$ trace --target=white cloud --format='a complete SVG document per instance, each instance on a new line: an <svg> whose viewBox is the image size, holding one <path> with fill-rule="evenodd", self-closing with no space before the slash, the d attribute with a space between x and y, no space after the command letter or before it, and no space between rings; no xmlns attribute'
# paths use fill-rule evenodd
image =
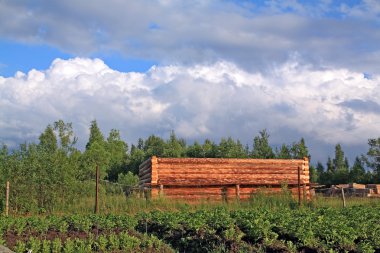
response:
<svg viewBox="0 0 380 253"><path fill-rule="evenodd" d="M86 142L90 121L96 118L105 132L113 128L120 129L123 135L129 142L151 134L167 135L170 130L175 130L179 135L188 139L220 138L231 135L247 143L264 127L272 134L274 143L291 142L303 137L314 145L312 151L316 154L326 152L317 148L325 144L333 145L339 142L346 145L365 145L367 138L379 136L380 111L376 111L380 106L380 76L372 76L369 80L363 74L345 69L320 68L316 69L310 65L302 65L299 56L294 58L265 72L247 72L231 62L219 61L212 64L200 64L187 67L180 65L156 66L145 73L123 73L111 69L99 59L76 58L67 60L56 59L47 70L42 71L32 70L25 74L19 72L13 77L8 78L0 77L0 141L11 144L20 143L26 140L36 140L46 125L60 119L73 123L82 145Z"/></svg>

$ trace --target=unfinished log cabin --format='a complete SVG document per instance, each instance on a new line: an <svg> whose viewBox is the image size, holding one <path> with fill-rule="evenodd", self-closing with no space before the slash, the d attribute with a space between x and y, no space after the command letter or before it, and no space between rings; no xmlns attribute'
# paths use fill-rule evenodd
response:
<svg viewBox="0 0 380 253"><path fill-rule="evenodd" d="M310 195L309 166L308 158L291 160L287 159L233 159L211 158L161 158L153 156L142 163L139 167L139 187L146 192L150 192L152 198L159 196L164 196L168 198L192 200L218 200L247 199L259 192L270 193L281 192L284 185L289 189L295 198L304 199L309 199Z"/></svg>

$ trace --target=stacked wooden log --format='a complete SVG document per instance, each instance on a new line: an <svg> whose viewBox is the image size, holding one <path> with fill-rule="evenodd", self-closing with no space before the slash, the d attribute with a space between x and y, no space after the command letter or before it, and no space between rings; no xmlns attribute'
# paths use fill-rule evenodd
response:
<svg viewBox="0 0 380 253"><path fill-rule="evenodd" d="M293 194L306 198L310 198L309 166L307 158L296 160L274 159L232 159L210 158L162 158L152 157L139 166L140 187L150 187L152 191L152 196L163 195L172 198L199 199L227 199L236 198L243 199L248 198L253 194L259 192L275 193L282 191L282 186L286 185Z"/></svg>
<svg viewBox="0 0 380 253"><path fill-rule="evenodd" d="M152 166L151 159L149 159L140 164L139 167L139 186L142 187L146 184L150 185L152 181Z"/></svg>
<svg viewBox="0 0 380 253"><path fill-rule="evenodd" d="M380 198L380 184L365 184L351 183L347 184L342 184L332 185L326 189L323 185L315 189L315 192L329 197L342 195L342 189L344 190L343 191L346 196L365 197L373 197Z"/></svg>

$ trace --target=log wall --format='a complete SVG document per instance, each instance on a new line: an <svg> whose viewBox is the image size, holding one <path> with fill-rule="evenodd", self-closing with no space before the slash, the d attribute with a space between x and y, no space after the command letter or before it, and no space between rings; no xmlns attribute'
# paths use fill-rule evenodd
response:
<svg viewBox="0 0 380 253"><path fill-rule="evenodd" d="M282 159L233 159L211 158L158 158L154 156L141 164L139 168L140 187L151 189L152 198L161 194L169 198L195 200L200 199L246 199L258 192L274 193L282 190L281 186L287 184L289 189L295 197L310 198L309 164L307 158L294 160Z"/></svg>

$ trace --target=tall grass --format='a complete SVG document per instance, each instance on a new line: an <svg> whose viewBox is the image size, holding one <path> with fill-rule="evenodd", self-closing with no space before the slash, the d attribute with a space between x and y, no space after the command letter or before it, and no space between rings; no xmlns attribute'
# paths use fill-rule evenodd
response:
<svg viewBox="0 0 380 253"><path fill-rule="evenodd" d="M105 214L111 213L114 214L135 214L141 212L147 212L155 210L166 211L185 211L210 210L218 207L222 207L231 210L259 208L274 209L290 208L291 209L299 208L298 201L287 191L285 190L277 194L269 194L265 191L256 193L246 200L210 201L206 200L202 200L194 202L189 202L182 200L175 200L167 198L163 196L153 199L146 199L136 194L127 197L121 193L114 193L110 194L105 192L101 192L100 197L100 213ZM60 215L69 214L89 214L94 212L95 196L78 196L78 198L70 202L63 200L60 205L56 205L52 211L52 214ZM343 208L342 199L338 197L325 197L316 195L309 201L305 201L301 203L300 208L317 208L322 207ZM371 198L350 197L346 198L346 207L359 205L366 206L374 206L380 204L380 198ZM40 214L31 212L30 215Z"/></svg>
<svg viewBox="0 0 380 253"><path fill-rule="evenodd" d="M318 207L328 207L339 208L343 208L343 201L341 197L327 197L320 195L316 195L318 196L314 196L310 202L313 206ZM380 198L372 197L347 197L345 198L346 206L348 207L361 205L362 206L375 206L379 204L380 204Z"/></svg>

